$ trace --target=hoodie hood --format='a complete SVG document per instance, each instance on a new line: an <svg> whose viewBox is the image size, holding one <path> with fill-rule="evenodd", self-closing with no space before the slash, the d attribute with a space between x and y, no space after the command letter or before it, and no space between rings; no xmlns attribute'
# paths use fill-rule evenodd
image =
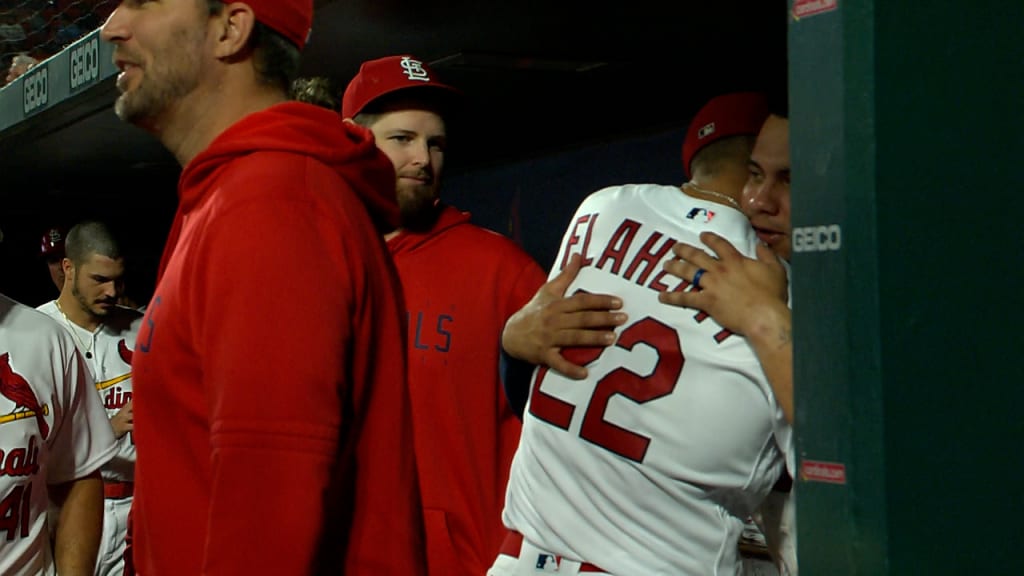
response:
<svg viewBox="0 0 1024 576"><path fill-rule="evenodd" d="M161 261L160 270L161 274L177 242L184 216L199 204L204 197L214 189L208 184L230 166L232 160L257 152L289 152L313 158L330 167L351 186L366 208L378 231L382 234L399 226L399 215L395 192L396 178L392 162L376 147L372 133L367 129L341 119L335 112L305 103L286 102L246 116L220 134L182 170L178 185L179 204Z"/></svg>
<svg viewBox="0 0 1024 576"><path fill-rule="evenodd" d="M444 206L433 226L427 232L412 232L405 230L387 242L388 249L394 255L412 251L448 230L459 225L468 224L471 218L471 213L461 211L451 206Z"/></svg>
<svg viewBox="0 0 1024 576"><path fill-rule="evenodd" d="M256 152L291 152L311 157L333 168L358 194L374 222L382 230L393 230L398 224L398 209L394 191L396 178L393 165L387 157L377 149L371 131L349 122L343 122L337 114L329 110L304 103L288 102L248 115L223 132L185 167L179 182L180 210L187 212L209 191L203 183L229 164L232 159Z"/></svg>

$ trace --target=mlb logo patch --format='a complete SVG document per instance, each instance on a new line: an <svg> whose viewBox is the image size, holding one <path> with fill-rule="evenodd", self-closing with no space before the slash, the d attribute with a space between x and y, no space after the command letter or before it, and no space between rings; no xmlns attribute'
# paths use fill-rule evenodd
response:
<svg viewBox="0 0 1024 576"><path fill-rule="evenodd" d="M559 573L559 563L560 559L556 556L549 554L538 554L535 566L535 572L542 573Z"/></svg>
<svg viewBox="0 0 1024 576"><path fill-rule="evenodd" d="M698 130L698 139L702 139L714 133L716 128L714 121L710 123L705 125Z"/></svg>
<svg viewBox="0 0 1024 576"><path fill-rule="evenodd" d="M715 212L713 211L701 208L694 208L689 211L686 217L688 219L704 223L710 223L715 216Z"/></svg>

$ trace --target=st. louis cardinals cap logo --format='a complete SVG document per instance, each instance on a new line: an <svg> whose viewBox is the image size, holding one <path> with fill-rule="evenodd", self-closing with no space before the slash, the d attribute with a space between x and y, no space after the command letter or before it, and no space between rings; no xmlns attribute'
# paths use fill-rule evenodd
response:
<svg viewBox="0 0 1024 576"><path fill-rule="evenodd" d="M412 80L426 82L430 82L430 78L421 61L405 56L400 61L400 65L403 69L404 73L409 80Z"/></svg>

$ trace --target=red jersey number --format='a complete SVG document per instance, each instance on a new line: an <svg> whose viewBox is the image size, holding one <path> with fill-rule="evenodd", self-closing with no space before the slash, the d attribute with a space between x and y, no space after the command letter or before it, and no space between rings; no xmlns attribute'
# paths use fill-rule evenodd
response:
<svg viewBox="0 0 1024 576"><path fill-rule="evenodd" d="M585 412L579 434L581 438L626 458L639 462L643 461L650 443L650 438L607 421L604 417L609 402L615 395L622 395L639 405L671 394L676 386L685 361L675 330L655 319L647 317L625 329L614 346L631 351L638 344L648 344L657 351L658 359L650 375L642 377L624 366L614 369L597 382ZM544 367L537 372L531 392L530 413L541 420L565 430L569 429L576 406L543 392L541 386L548 369ZM581 365L589 364L606 352L605 348L565 349L564 354L567 359Z"/></svg>
<svg viewBox="0 0 1024 576"><path fill-rule="evenodd" d="M0 500L0 533L6 541L11 541L17 538L27 538L31 524L30 520L31 500L31 483L14 487L7 496Z"/></svg>

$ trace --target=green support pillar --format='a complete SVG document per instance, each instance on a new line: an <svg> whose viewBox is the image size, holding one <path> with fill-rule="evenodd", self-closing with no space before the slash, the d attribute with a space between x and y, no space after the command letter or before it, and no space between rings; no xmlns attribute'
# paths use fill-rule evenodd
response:
<svg viewBox="0 0 1024 576"><path fill-rule="evenodd" d="M796 420L799 475L797 489L800 570L806 576L1024 575L1024 251L1024 1L791 0L789 20L789 68L794 239L793 272Z"/></svg>

